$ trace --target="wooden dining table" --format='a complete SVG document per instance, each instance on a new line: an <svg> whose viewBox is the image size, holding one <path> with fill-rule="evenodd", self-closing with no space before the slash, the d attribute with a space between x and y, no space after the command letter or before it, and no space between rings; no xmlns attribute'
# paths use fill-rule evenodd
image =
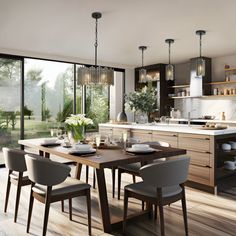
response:
<svg viewBox="0 0 236 236"><path fill-rule="evenodd" d="M157 146L151 146L155 148L155 152L151 154L140 154L136 155L128 153L121 149L99 149L99 159L96 154L89 156L80 156L69 154L69 149L64 147L60 145L56 146L45 146L41 145L43 139L27 139L23 140L19 140L18 143L23 146L38 150L40 155L48 158L52 155L56 155L77 163L75 177L80 180L82 165L90 166L96 169L96 173L98 189L98 201L99 201L101 217L103 229L104 232L109 233L118 225L122 223L122 218L113 220L112 221L111 217L108 200L105 177L104 170L106 168L113 168L122 165L131 163L142 162L150 162L153 160L168 157L176 156L186 154L186 150L177 148Z"/></svg>

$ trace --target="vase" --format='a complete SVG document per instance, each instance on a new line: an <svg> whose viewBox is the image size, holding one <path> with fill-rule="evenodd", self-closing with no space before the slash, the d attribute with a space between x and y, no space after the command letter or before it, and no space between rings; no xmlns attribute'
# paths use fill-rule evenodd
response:
<svg viewBox="0 0 236 236"><path fill-rule="evenodd" d="M84 127L82 126L78 126L80 127L75 127L70 131L68 133L68 137L71 143L72 144L76 144L76 143L84 141Z"/></svg>
<svg viewBox="0 0 236 236"><path fill-rule="evenodd" d="M138 123L143 124L148 123L148 117L147 113L143 112L138 112L136 113L135 114L135 122Z"/></svg>

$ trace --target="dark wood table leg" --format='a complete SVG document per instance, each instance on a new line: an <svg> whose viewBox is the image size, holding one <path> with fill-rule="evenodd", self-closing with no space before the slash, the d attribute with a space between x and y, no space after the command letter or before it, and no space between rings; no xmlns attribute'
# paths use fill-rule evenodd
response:
<svg viewBox="0 0 236 236"><path fill-rule="evenodd" d="M82 165L81 163L77 163L76 165L75 178L79 180L80 180L81 177Z"/></svg>
<svg viewBox="0 0 236 236"><path fill-rule="evenodd" d="M50 158L50 153L45 152L45 158Z"/></svg>
<svg viewBox="0 0 236 236"><path fill-rule="evenodd" d="M43 157L44 156L44 152L41 150L39 150L39 155Z"/></svg>
<svg viewBox="0 0 236 236"><path fill-rule="evenodd" d="M110 233L112 229L111 226L111 220L110 216L108 200L107 195L106 183L105 180L104 169L96 169L97 181L99 197L99 201L101 216L103 227L104 232L109 233Z"/></svg>

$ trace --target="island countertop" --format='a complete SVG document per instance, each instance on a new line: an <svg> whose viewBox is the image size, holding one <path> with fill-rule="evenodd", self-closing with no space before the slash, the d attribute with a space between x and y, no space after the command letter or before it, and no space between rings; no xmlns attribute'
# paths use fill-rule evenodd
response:
<svg viewBox="0 0 236 236"><path fill-rule="evenodd" d="M104 127L132 129L148 130L157 131L175 132L180 133L198 134L207 135L212 135L212 136L228 134L236 134L236 127L228 127L227 129L217 130L206 130L200 129L200 126L192 125L192 126L177 124L160 124L162 123L156 124L151 124L153 123L147 124L138 124L134 123L130 124L119 124L107 123L106 123L99 124L99 127Z"/></svg>

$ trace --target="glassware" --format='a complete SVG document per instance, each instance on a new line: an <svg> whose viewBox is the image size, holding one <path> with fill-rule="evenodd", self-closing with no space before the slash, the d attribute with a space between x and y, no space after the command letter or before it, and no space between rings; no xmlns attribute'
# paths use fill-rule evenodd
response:
<svg viewBox="0 0 236 236"><path fill-rule="evenodd" d="M124 151L126 151L126 147L127 137L127 132L123 132L125 133L122 133L122 137L124 146L123 149L124 147Z"/></svg>
<svg viewBox="0 0 236 236"><path fill-rule="evenodd" d="M100 158L100 155L98 153L98 147L100 146L101 140L101 135L96 135L95 138L96 146L96 150L97 156L95 157Z"/></svg>

